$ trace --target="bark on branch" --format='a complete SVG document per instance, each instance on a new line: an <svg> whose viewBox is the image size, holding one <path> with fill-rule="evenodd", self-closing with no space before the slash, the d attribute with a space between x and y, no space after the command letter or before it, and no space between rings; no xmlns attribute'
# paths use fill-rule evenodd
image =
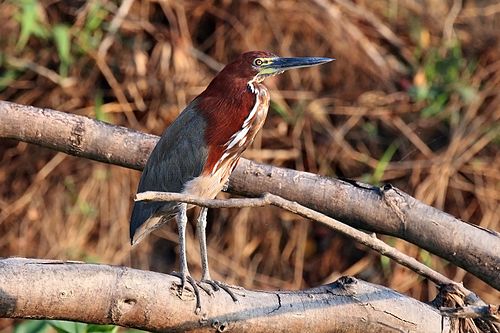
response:
<svg viewBox="0 0 500 333"><path fill-rule="evenodd" d="M193 295L185 291L181 299L179 295L179 278L159 273L114 266L16 258L0 260L0 317L21 318L51 318L102 324L112 324L154 331L191 332L223 331L244 332L400 332L444 333L450 332L454 322L442 316L435 308L394 291L349 277L344 277L331 284L303 291L253 291L234 289L240 300L237 304L224 292L216 292L213 297L201 293L202 311L199 315L194 314L195 302Z"/></svg>
<svg viewBox="0 0 500 333"><path fill-rule="evenodd" d="M260 164L241 159L230 179L229 192L249 196L259 196L267 192L271 193L323 213L354 227L402 238L467 270L500 291L500 237L498 233L463 222L439 210L424 204L398 189L388 184L380 188L354 182L345 181L319 176L314 174ZM0 101L0 138L10 138L36 144L79 156L141 170L158 137L121 127L111 125L85 117L68 114L48 109L43 109Z"/></svg>

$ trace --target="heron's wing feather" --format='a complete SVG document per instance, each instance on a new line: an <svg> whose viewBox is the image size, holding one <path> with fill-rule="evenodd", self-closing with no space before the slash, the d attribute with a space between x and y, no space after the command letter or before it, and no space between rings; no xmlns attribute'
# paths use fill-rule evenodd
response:
<svg viewBox="0 0 500 333"><path fill-rule="evenodd" d="M201 113L196 111L196 104L192 102L165 131L152 152L143 171L137 192L153 191L174 192L181 192L185 183L200 175L206 162L208 153L204 137L206 122ZM135 202L132 213L130 224L130 234L133 245L145 236L176 215L177 203L173 202Z"/></svg>

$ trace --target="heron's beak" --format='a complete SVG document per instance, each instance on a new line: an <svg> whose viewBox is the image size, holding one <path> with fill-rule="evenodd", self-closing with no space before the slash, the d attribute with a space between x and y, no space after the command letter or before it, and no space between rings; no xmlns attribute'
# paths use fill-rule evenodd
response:
<svg viewBox="0 0 500 333"><path fill-rule="evenodd" d="M274 58L270 58L268 63L263 65L259 75L271 75L281 73L287 70L297 68L309 67L319 65L336 60L332 58L314 57L278 57Z"/></svg>

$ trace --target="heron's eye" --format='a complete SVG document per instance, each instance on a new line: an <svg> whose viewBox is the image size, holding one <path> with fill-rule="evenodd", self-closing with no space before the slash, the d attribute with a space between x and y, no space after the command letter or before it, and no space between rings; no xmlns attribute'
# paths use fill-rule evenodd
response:
<svg viewBox="0 0 500 333"><path fill-rule="evenodd" d="M254 60L254 65L259 66L261 66L263 64L263 60L259 58L258 58Z"/></svg>

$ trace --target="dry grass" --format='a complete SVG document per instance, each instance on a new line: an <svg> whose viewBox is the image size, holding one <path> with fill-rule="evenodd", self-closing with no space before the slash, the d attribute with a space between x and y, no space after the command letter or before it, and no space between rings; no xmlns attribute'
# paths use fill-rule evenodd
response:
<svg viewBox="0 0 500 333"><path fill-rule="evenodd" d="M24 5L9 1L0 3L1 39L0 99L81 114L159 135L194 96L201 92L222 65L244 50L267 49L281 55L333 56L338 60L332 65L290 72L268 82L274 103L265 127L246 156L258 161L333 176L340 176L372 182L389 182L420 199L462 219L490 229L500 230L499 122L500 114L500 7L494 2L450 2L380 1L376 2L339 0L238 2L224 1L123 1L121 7L110 1L67 2L26 0ZM64 155L22 143L7 141L0 144L0 255L85 260L169 271L176 267L176 230L173 224L131 253L128 240L128 217L139 176L137 172ZM332 281L341 274L350 274L377 283L381 283L422 300L430 300L435 294L435 288L408 271L323 228L277 208L213 210L209 214L209 250L213 277L249 288L302 288ZM387 238L388 242L470 287L489 302L499 302L500 294L469 274L403 241ZM200 270L197 244L190 229L188 248L191 271L197 276ZM34 21L22 20L34 8Z"/></svg>

